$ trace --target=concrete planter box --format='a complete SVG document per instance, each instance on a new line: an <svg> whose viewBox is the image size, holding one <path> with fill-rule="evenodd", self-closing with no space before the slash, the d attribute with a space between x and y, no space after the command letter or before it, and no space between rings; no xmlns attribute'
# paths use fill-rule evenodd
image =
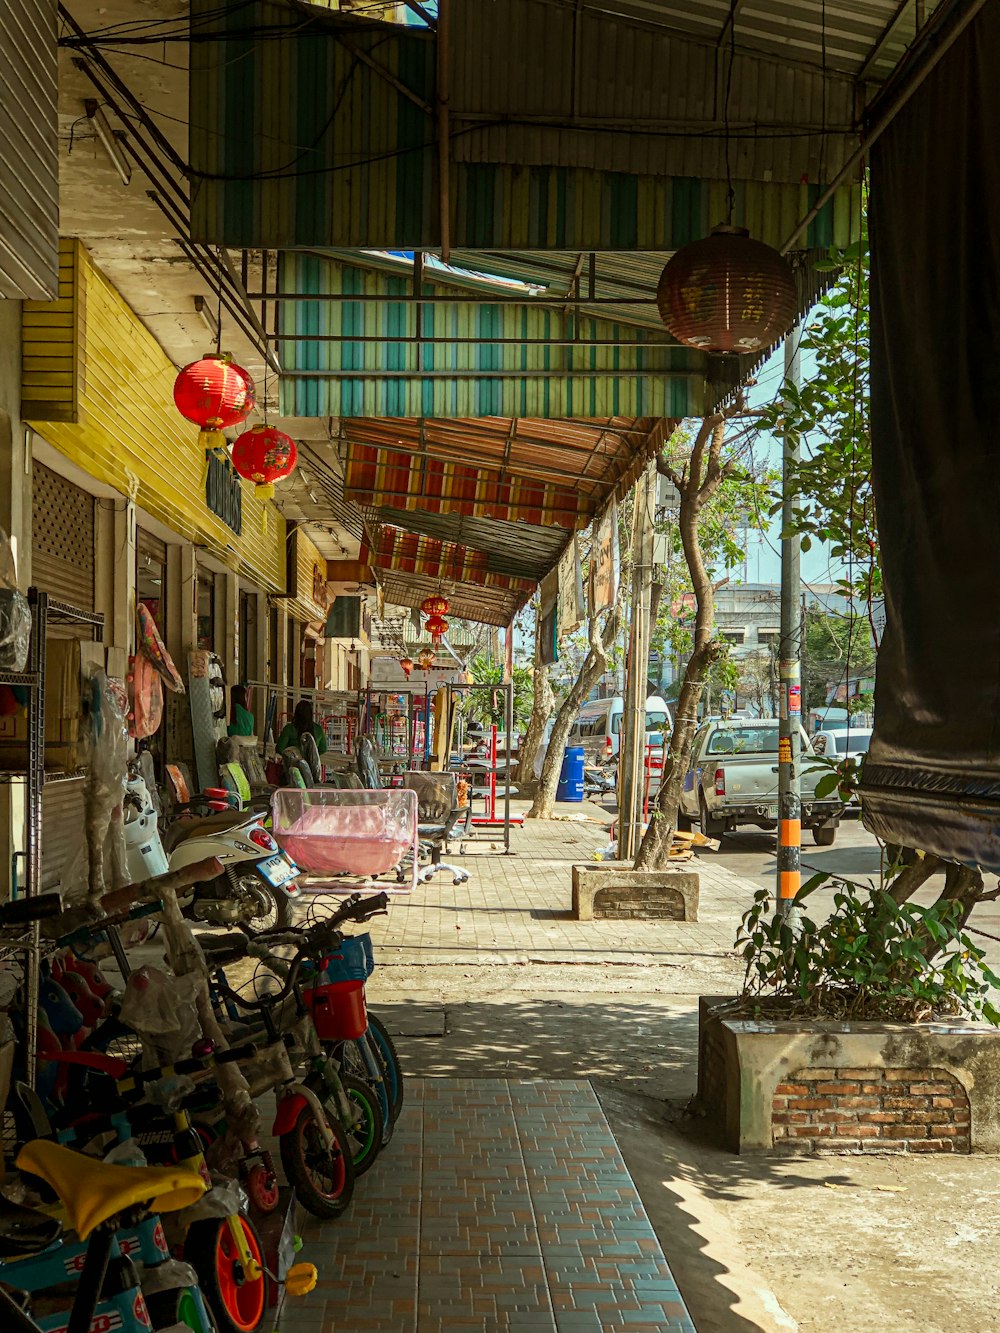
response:
<svg viewBox="0 0 1000 1333"><path fill-rule="evenodd" d="M1000 1152L1000 1030L970 1022L907 1024L807 1020L766 1022L730 1018L717 1011L731 1001L718 997L700 998L697 1108L717 1125L725 1146L735 1152L916 1152L925 1153Z"/></svg>
<svg viewBox="0 0 1000 1333"><path fill-rule="evenodd" d="M698 921L699 879L698 872L687 867L669 867L660 871L634 871L628 862L603 861L597 863L577 864L572 867L573 904L572 915L577 920L612 919L669 919L685 922Z"/></svg>

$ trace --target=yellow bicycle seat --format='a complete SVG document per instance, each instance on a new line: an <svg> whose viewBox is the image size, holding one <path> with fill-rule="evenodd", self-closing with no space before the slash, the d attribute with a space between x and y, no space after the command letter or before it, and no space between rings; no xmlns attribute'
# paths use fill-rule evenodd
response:
<svg viewBox="0 0 1000 1333"><path fill-rule="evenodd" d="M49 1141L39 1139L27 1143L16 1159L17 1168L41 1178L57 1193L65 1209L69 1223L81 1240L85 1240L95 1228L124 1211L140 1204L148 1204L148 1211L158 1213L180 1210L197 1201L207 1188L201 1177L188 1169L169 1167L133 1167L108 1164Z"/></svg>

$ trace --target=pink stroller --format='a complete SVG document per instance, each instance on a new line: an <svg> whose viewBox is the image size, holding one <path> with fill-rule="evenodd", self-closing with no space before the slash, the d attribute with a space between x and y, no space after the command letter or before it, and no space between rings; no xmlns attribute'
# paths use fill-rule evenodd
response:
<svg viewBox="0 0 1000 1333"><path fill-rule="evenodd" d="M388 873L407 860L413 869L409 881L387 891L401 893L411 893L417 882L417 800L415 792L402 788L383 790L355 790L324 787L304 789L285 788L275 791L272 798L272 833L279 846L308 876L302 887L311 892L353 893L358 890L357 878L369 879Z"/></svg>

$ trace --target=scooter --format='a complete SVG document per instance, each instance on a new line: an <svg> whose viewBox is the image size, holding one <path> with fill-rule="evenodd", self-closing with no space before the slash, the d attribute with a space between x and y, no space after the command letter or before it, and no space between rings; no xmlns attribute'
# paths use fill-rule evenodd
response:
<svg viewBox="0 0 1000 1333"><path fill-rule="evenodd" d="M134 883L214 857L223 865L223 872L211 881L197 884L178 900L184 916L209 924L252 923L256 929L290 926L292 922L292 904L299 899L298 868L280 849L264 825L262 814L243 811L225 811L198 818L174 820L160 837L156 812L145 783L137 771L130 770L124 805L124 825L128 874Z"/></svg>

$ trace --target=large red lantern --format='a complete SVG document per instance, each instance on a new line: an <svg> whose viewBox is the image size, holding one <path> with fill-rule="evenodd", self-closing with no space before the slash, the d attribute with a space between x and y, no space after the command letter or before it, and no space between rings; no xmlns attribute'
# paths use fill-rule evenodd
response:
<svg viewBox="0 0 1000 1333"><path fill-rule="evenodd" d="M233 465L240 476L253 482L257 488L257 494L268 499L273 493L273 484L291 474L297 463L297 448L292 438L271 426L257 425L239 435L233 446L232 455Z"/></svg>
<svg viewBox="0 0 1000 1333"><path fill-rule="evenodd" d="M797 295L792 270L776 250L750 238L747 229L721 224L708 237L680 248L662 270L656 298L663 323L678 341L709 353L740 354L756 352L778 341L796 319Z"/></svg>
<svg viewBox="0 0 1000 1333"><path fill-rule="evenodd" d="M443 595L438 594L430 596L423 601L421 605L421 610L425 616L429 617L446 615L449 609L449 602Z"/></svg>
<svg viewBox="0 0 1000 1333"><path fill-rule="evenodd" d="M175 404L182 415L206 431L221 431L243 422L255 407L255 385L248 372L224 355L209 355L184 367L176 377L173 390Z"/></svg>
<svg viewBox="0 0 1000 1333"><path fill-rule="evenodd" d="M430 632L432 642L435 646L440 644L449 627L449 622L440 615L435 614L429 617L426 623L425 628Z"/></svg>

